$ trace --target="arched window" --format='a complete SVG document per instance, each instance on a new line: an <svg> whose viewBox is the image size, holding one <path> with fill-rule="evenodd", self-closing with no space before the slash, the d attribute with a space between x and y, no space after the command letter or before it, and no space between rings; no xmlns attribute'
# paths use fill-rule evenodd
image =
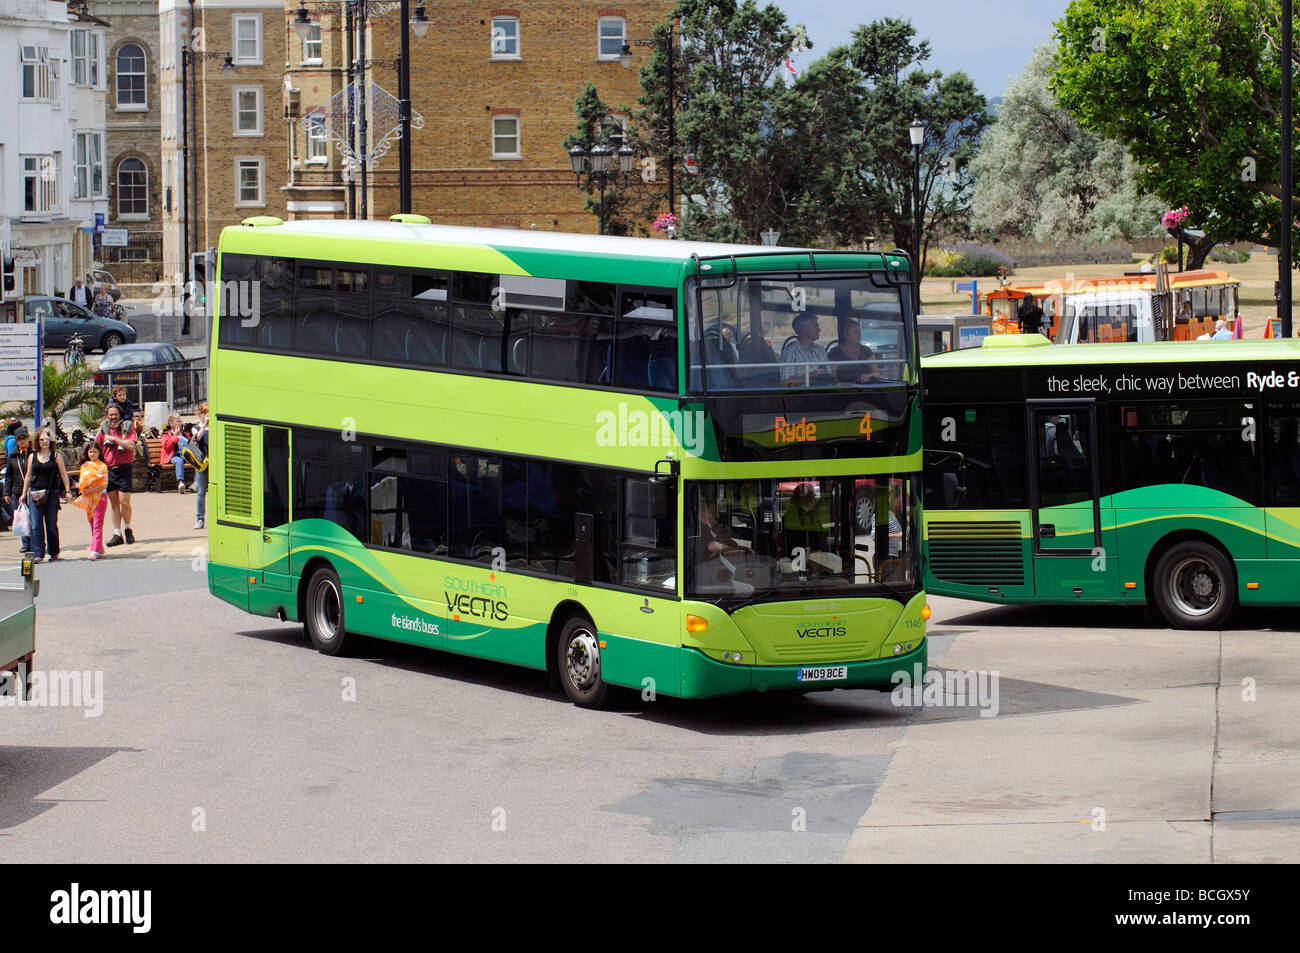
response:
<svg viewBox="0 0 1300 953"><path fill-rule="evenodd" d="M146 91L146 63L144 51L138 44L125 44L116 53L116 87L118 108L139 109L147 108Z"/></svg>
<svg viewBox="0 0 1300 953"><path fill-rule="evenodd" d="M119 163L117 170L117 218L148 216L148 172L144 162L137 158L126 158Z"/></svg>

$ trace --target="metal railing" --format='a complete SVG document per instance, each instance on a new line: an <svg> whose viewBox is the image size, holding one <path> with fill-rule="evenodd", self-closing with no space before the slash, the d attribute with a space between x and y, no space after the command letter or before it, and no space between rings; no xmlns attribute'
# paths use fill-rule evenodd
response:
<svg viewBox="0 0 1300 953"><path fill-rule="evenodd" d="M96 373L95 378L96 385L111 388L120 385L126 387L128 397L142 413L147 403L162 402L172 411L184 414L194 413L207 398L207 381L208 371L206 359L197 359L182 367L126 369Z"/></svg>

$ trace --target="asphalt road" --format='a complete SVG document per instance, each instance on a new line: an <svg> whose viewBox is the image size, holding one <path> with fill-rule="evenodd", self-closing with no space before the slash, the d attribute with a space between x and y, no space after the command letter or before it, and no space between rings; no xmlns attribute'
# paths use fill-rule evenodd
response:
<svg viewBox="0 0 1300 953"><path fill-rule="evenodd" d="M891 863L908 860L1268 861L1300 858L1300 758L1293 729L1300 704L1294 613L1251 613L1226 633L1174 633L1130 610L1018 609L934 599L931 657L941 668L1001 673L997 715L983 718L975 705L895 706L887 694L854 691L687 702L634 700L616 711L590 712L569 705L541 674L388 643L370 643L360 658L329 658L313 651L299 627L249 616L207 596L200 565L184 555L118 553L110 564L67 561L41 567L37 668L102 672L102 714L91 718L80 708L0 708L0 854L8 861L858 861ZM1242 678L1252 678L1256 697L1242 701Z"/></svg>

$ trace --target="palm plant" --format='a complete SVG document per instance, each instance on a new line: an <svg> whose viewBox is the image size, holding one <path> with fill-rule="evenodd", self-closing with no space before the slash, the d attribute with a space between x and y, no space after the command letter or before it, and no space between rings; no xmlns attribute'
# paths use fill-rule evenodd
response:
<svg viewBox="0 0 1300 953"><path fill-rule="evenodd" d="M96 411L101 414L108 397L106 391L94 387L93 380L94 371L89 365L81 364L59 370L53 361L43 364L43 413L60 440L66 443L68 438L62 426L63 418L80 411L79 423L86 427L87 413ZM35 402L26 402L21 405L20 415L35 419ZM98 427L97 418L91 427Z"/></svg>

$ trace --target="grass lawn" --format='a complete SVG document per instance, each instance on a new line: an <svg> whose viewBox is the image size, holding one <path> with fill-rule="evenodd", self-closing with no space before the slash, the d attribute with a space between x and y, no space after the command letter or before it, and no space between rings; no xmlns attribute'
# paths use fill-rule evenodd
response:
<svg viewBox="0 0 1300 953"><path fill-rule="evenodd" d="M1275 314L1273 287L1277 277L1277 256L1256 252L1246 263L1230 264L1206 261L1206 268L1226 271L1240 281L1239 308L1243 321L1243 330L1246 337L1262 338L1267 318ZM1137 270L1138 266L1082 264L1017 269L1009 284L1028 284L1063 278L1070 274L1080 278L1111 276ZM953 279L925 279L922 283L921 296L924 310L932 312L964 313L970 310L970 297L968 293L952 293ZM1293 327L1300 330L1300 272L1293 272ZM997 278L978 278L981 293L998 287Z"/></svg>

